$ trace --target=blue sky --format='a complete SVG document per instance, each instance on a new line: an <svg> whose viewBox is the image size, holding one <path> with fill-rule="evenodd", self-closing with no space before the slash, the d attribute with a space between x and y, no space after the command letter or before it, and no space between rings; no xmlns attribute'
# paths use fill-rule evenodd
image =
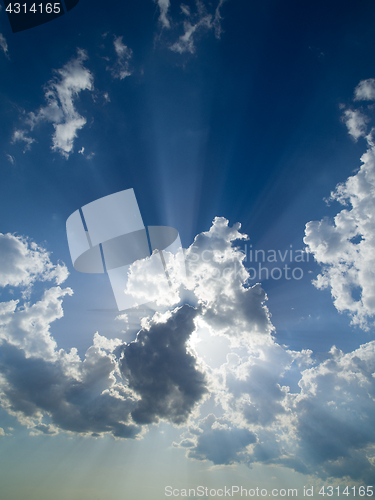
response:
<svg viewBox="0 0 375 500"><path fill-rule="evenodd" d="M54 21L13 34L3 4L0 13L0 214L0 399L1 481L5 499L76 499L165 498L165 485L180 489L201 485L216 489L235 484L248 488L298 488L302 496L303 485L366 486L374 484L375 438L371 423L374 417L375 212L374 105L375 98L374 39L374 2L299 2L223 0L205 1L143 0L136 2L81 0L74 9ZM79 208L104 196L133 187L145 225L168 225L178 229L185 252L188 279L166 291L147 271L147 260L135 264L146 283L148 306L119 313L106 275L82 274L73 269L65 230L66 219Z"/></svg>

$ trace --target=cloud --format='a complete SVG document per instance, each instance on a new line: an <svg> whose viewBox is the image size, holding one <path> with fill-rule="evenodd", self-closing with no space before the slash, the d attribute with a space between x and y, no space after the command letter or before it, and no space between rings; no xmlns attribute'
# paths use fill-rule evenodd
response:
<svg viewBox="0 0 375 500"><path fill-rule="evenodd" d="M128 382L129 387L135 391L140 397L132 414L134 421L140 424L145 424L156 422L161 418L179 424L185 422L196 404L207 391L204 374L198 370L195 357L187 351L186 344L190 336L195 329L194 319L198 311L190 306L186 305L172 312L165 322L158 322L152 321L147 329L142 329L138 334L136 340L125 347L121 364L121 370Z"/></svg>
<svg viewBox="0 0 375 500"><path fill-rule="evenodd" d="M10 286L27 288L37 281L44 281L54 279L57 284L61 284L67 278L68 274L67 268L63 264L53 265L46 250L25 238L7 233L7 234L0 233L0 287Z"/></svg>
<svg viewBox="0 0 375 500"><path fill-rule="evenodd" d="M132 74L132 70L130 68L130 61L132 57L132 50L125 45L124 46L122 39L124 38L121 36L115 37L114 38L114 46L117 57L116 63L112 66L107 68L112 74L113 78L117 78L121 80ZM106 100L109 101L108 94L107 94Z"/></svg>
<svg viewBox="0 0 375 500"><path fill-rule="evenodd" d="M12 155L8 154L6 154L8 160L13 166L15 163L15 159Z"/></svg>
<svg viewBox="0 0 375 500"><path fill-rule="evenodd" d="M187 5L181 3L180 8L183 19L179 18L173 19L169 16L170 0L154 0L158 5L160 10L159 21L162 30L168 30L170 38L175 36L176 31L182 28L183 32L179 37L177 41L167 43L170 50L179 54L188 53L193 54L196 50L196 44L199 37L204 33L210 31L214 31L215 37L219 39L223 31L221 25L222 20L221 9L226 0L219 0L215 8L212 8L212 3L207 7L211 9L211 14L207 9L204 3L200 0L195 0L195 12ZM162 36L158 34L158 40Z"/></svg>
<svg viewBox="0 0 375 500"><path fill-rule="evenodd" d="M211 460L215 465L222 464L228 465L237 462L246 461L246 450L247 446L256 442L256 435L252 432L245 428L232 427L225 419L218 419L211 413L200 423L201 427L201 432L198 436L196 446L188 452L188 457L203 460Z"/></svg>
<svg viewBox="0 0 375 500"><path fill-rule="evenodd" d="M85 51L78 49L77 57L72 59L60 69L55 71L56 76L45 85L45 98L48 105L40 107L38 111L29 113L25 122L29 126L31 131L37 126L44 122L52 123L55 130L52 136L52 150L58 152L67 159L73 150L74 140L77 136L77 132L86 124L86 119L79 114L75 107L75 101L82 90L93 90L93 78L91 73L83 64L88 57ZM21 130L14 133L19 135L13 138L13 142L21 140L27 143L27 149L30 149L31 143L36 141L25 136L25 131Z"/></svg>
<svg viewBox="0 0 375 500"><path fill-rule="evenodd" d="M187 288L193 291L198 302L202 307L202 319L214 330L226 334L231 338L236 337L250 336L254 342L258 336L269 335L273 330L268 310L264 304L267 299L266 294L259 284L250 287L246 285L249 275L243 264L244 255L235 245L236 241L247 239L247 236L239 232L240 223L230 227L227 220L222 217L216 217L209 231L201 233L195 238L193 243L185 253L188 276Z"/></svg>
<svg viewBox="0 0 375 500"><path fill-rule="evenodd" d="M215 32L215 37L219 39L220 39L221 35L223 31L221 24L221 20L223 19L221 15L220 10L222 6L227 0L219 0L219 2L215 10L214 20L213 21L213 25Z"/></svg>
<svg viewBox="0 0 375 500"><path fill-rule="evenodd" d="M329 358L317 366L304 371L300 383L301 393L296 399L295 408L298 418L296 429L300 457L312 468L319 467L320 477L350 477L355 480L370 481L374 479L374 467L371 462L374 458L375 433L373 425L375 387L373 374L375 370L375 342L370 342L347 354L334 347L331 349Z"/></svg>
<svg viewBox="0 0 375 500"><path fill-rule="evenodd" d="M235 244L246 238L238 224L231 226L225 218L216 216L210 229L196 236L192 245L185 251L187 278L182 282L170 272L171 289L146 287L151 301L159 296L159 304L143 318L134 341L128 343L95 333L93 343L81 358L73 347L69 352L59 348L51 333L53 323L64 316L63 301L72 294L72 290L60 286L64 276L52 262L46 251L26 238L6 234L0 241L0 254L5 256L0 271L8 269L2 283L20 295L0 302L0 404L34 434L53 434L64 432L98 437L108 433L117 438L142 438L149 425L163 421L179 427L181 433L178 446L184 449L189 459L209 461L216 465L257 464L286 467L324 479L345 477L346 481L373 482L375 457L375 434L372 424L375 407L375 342L370 342L349 353L344 353L333 347L320 363L310 350L292 351L279 344L265 302L266 296L260 285L250 287L241 251ZM374 197L366 184L370 179L353 177L335 191L345 198L348 190L358 186L357 198L364 202ZM346 248L345 238L333 236L319 248L322 258L341 263L339 251ZM21 291L37 282L44 283L44 293L36 300L36 291L25 301ZM46 283L62 275L59 285ZM349 213L347 227L351 229L351 217ZM120 319L130 322L127 315Z"/></svg>
<svg viewBox="0 0 375 500"><path fill-rule="evenodd" d="M348 109L350 110L345 110L343 120L346 125L348 129L349 134L357 141L359 137L363 137L366 135L367 123L369 122L369 118L360 111L358 110L354 110Z"/></svg>
<svg viewBox="0 0 375 500"><path fill-rule="evenodd" d="M322 266L322 272L314 282L315 286L320 289L329 288L331 292L335 306L339 312L348 312L352 319L353 324L367 330L372 323L370 320L375 313L375 213L375 149L371 146L361 159L362 165L359 171L354 175L349 177L343 184L339 184L331 195L331 199L339 202L344 208L331 220L326 218L320 221L313 221L306 224L304 241L308 249Z"/></svg>
<svg viewBox="0 0 375 500"><path fill-rule="evenodd" d="M349 133L355 138L365 136L368 148L361 158L362 165L358 171L342 183L337 185L330 197L330 201L337 201L343 207L332 220L325 218L320 221L311 221L306 224L304 241L308 250L322 267L322 271L313 283L319 289L330 288L335 306L339 312L347 312L351 317L353 324L367 330L373 325L372 319L375 313L375 275L374 270L375 258L375 154L374 129L366 136L366 125L370 119L359 112L347 110L345 116L350 116L354 119L348 127ZM355 99L370 99L375 80L369 79L360 82L355 91Z"/></svg>
<svg viewBox="0 0 375 500"><path fill-rule="evenodd" d="M24 152L31 149L31 144L37 141L34 140L36 139L31 138L26 135L28 132L25 130L15 130L12 137L11 143L14 144L18 142L24 142L25 144Z"/></svg>
<svg viewBox="0 0 375 500"><path fill-rule="evenodd" d="M4 36L0 33L0 47L4 53L7 58L9 59L9 54L7 42Z"/></svg>
<svg viewBox="0 0 375 500"><path fill-rule="evenodd" d="M188 19L184 20L183 23L184 32L175 43L170 46L170 50L181 54L186 52L193 53L195 52L195 42L198 34L203 31L213 29L213 18L212 14L208 14L204 5L200 0L196 0L197 14L188 16ZM187 15L187 11L185 8L184 14Z"/></svg>
<svg viewBox="0 0 375 500"><path fill-rule="evenodd" d="M165 28L169 29L170 27L170 21L168 17L168 12L170 5L170 0L154 0L155 3L157 3L160 10L159 21L162 27Z"/></svg>
<svg viewBox="0 0 375 500"><path fill-rule="evenodd" d="M355 101L359 101L359 100L363 101L375 100L375 79L371 78L370 79L364 80L363 80L359 83L355 89L354 93L355 95L354 99Z"/></svg>

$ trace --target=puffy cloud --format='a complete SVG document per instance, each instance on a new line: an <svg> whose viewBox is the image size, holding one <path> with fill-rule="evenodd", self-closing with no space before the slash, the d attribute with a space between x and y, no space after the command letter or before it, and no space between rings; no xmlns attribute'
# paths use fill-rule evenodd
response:
<svg viewBox="0 0 375 500"><path fill-rule="evenodd" d="M354 100L358 101L359 100L375 100L375 79L371 78L370 79L362 80L355 89L354 95L355 94Z"/></svg>
<svg viewBox="0 0 375 500"><path fill-rule="evenodd" d="M154 0L155 3L157 3L160 10L159 21L160 23L163 28L170 28L170 21L168 17L168 12L170 5L170 0Z"/></svg>
<svg viewBox="0 0 375 500"><path fill-rule="evenodd" d="M7 58L9 59L9 54L7 42L4 36L0 33L0 47L4 53Z"/></svg>
<svg viewBox="0 0 375 500"><path fill-rule="evenodd" d="M352 323L365 329L369 328L369 320L375 313L375 276L374 272L375 256L375 155L374 148L370 148L362 157L362 165L359 171L354 175L349 177L346 182L337 186L335 191L331 195L331 199L339 201L345 207L334 217L333 221L327 219L309 222L306 226L304 242L317 261L322 265L323 271L317 278L314 283L319 289L330 288L335 306L340 312L347 311L352 318Z"/></svg>
<svg viewBox="0 0 375 500"><path fill-rule="evenodd" d="M366 135L367 123L369 122L369 118L360 111L358 110L353 110L349 109L344 111L344 115L343 119L348 129L349 134L357 141L359 137L363 137Z"/></svg>
<svg viewBox="0 0 375 500"><path fill-rule="evenodd" d="M209 231L199 234L185 254L188 276L187 288L193 291L196 298L202 306L202 319L213 329L234 337L250 337L255 341L258 336L268 336L273 330L268 311L264 303L267 298L265 292L258 283L252 287L245 285L249 275L243 264L244 255L235 245L236 241L246 239L247 236L239 232L240 224L229 227L228 221L222 217L216 217Z"/></svg>
<svg viewBox="0 0 375 500"><path fill-rule="evenodd" d="M180 446L190 458L222 465L259 463L290 468L305 474L314 474L322 478L333 477L372 482L374 467L374 432L371 426L375 410L375 341L360 347L354 352L345 354L333 347L323 362L317 362L310 351L294 352L278 344L265 302L266 297L259 284L253 287L247 285L248 274L243 264L244 256L235 243L246 238L238 223L231 227L226 219L217 216L209 230L198 235L185 253L187 277L184 282L178 272L170 274L171 289L147 287L150 301L158 297L161 311L143 319L135 340L129 343L97 333L82 360L74 348L69 352L59 349L51 334L51 324L63 316L62 300L72 292L57 285L47 288L41 298L33 303L14 298L0 303L0 338L2 353L0 360L0 404L34 433L54 434L61 431L97 436L109 433L118 438L140 438L150 424L166 421L181 427ZM10 263L7 286L28 287L37 280L54 279L58 272L43 249L32 246L28 239L12 236L10 240L12 250L5 252ZM326 261L341 260L336 254L346 241L340 237L337 242L333 236L331 246L322 244L320 251ZM348 186L360 186L357 199L367 185L366 177L349 181L335 191L346 199ZM127 314L118 318L128 322ZM136 265L147 267L146 260Z"/></svg>
<svg viewBox="0 0 375 500"><path fill-rule="evenodd" d="M0 287L15 286L29 287L36 281L55 280L57 284L61 284L67 278L68 274L66 266L62 264L53 265L47 251L33 242L25 238L7 233L7 234L0 233Z"/></svg>
<svg viewBox="0 0 375 500"><path fill-rule="evenodd" d="M345 114L352 117L353 121L348 126L349 133L356 138L365 135L368 148L361 158L362 165L358 171L344 182L336 186L330 197L330 201L338 201L343 207L332 220L325 218L320 221L312 221L306 224L304 241L308 249L322 266L322 272L313 283L318 289L330 288L335 307L341 312L347 311L352 319L352 324L358 325L366 331L372 323L371 319L375 313L375 275L373 270L375 262L375 146L373 135L374 129L366 136L366 125L370 118L363 115L358 111L346 110ZM375 79L360 81L355 90L355 100L372 99Z"/></svg>
<svg viewBox="0 0 375 500"><path fill-rule="evenodd" d="M196 404L207 391L204 374L197 369L196 358L188 352L186 344L190 336L195 329L194 319L199 311L186 305L171 313L165 322L152 321L146 329L142 329L138 334L136 340L125 347L121 364L121 370L128 382L129 387L135 391L140 397L132 414L134 421L141 424L156 422L161 418L179 424L185 422Z"/></svg>
<svg viewBox="0 0 375 500"><path fill-rule="evenodd" d="M374 478L374 454L375 432L372 423L374 416L375 386L374 382L375 362L375 341L361 346L355 351L346 354L334 347L331 349L329 358L317 366L304 371L300 382L301 392L296 399L294 410L298 416L296 428L298 443L298 454L309 467L318 468L321 477L350 477L355 480L363 480L371 482Z"/></svg>
<svg viewBox="0 0 375 500"><path fill-rule="evenodd" d="M114 38L114 46L117 57L116 63L112 66L107 68L111 73L114 78L123 79L132 74L132 70L130 68L130 60L132 56L132 50L125 45L124 46L122 39L123 39L122 35Z"/></svg>
<svg viewBox="0 0 375 500"><path fill-rule="evenodd" d="M86 119L79 114L75 107L74 101L82 90L93 90L93 78L91 73L83 64L88 57L85 51L78 49L77 57L72 59L60 69L55 71L56 76L47 83L45 87L45 98L48 105L40 107L38 111L29 113L25 123L32 129L43 122L52 123L55 130L52 136L52 150L57 151L67 159L73 150L74 140L77 136L77 132L86 124ZM14 135L12 142L23 141L27 144L26 149L30 149L30 145L36 141L27 137L24 130L17 130Z"/></svg>

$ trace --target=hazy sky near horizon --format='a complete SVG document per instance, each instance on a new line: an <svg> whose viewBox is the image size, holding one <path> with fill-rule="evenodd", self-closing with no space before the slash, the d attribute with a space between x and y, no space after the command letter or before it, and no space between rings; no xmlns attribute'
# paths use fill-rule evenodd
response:
<svg viewBox="0 0 375 500"><path fill-rule="evenodd" d="M374 327L375 303L375 70L373 66L375 6L371 1L296 2L233 0L202 1L144 0L133 2L84 0L59 19L13 34L3 4L0 10L0 216L0 461L1 495L4 500L161 499L166 497L164 487L217 489L238 485L247 488L297 488L301 497L305 485L315 486L315 497L323 484L343 488L375 485L375 350ZM66 220L73 212L96 199L133 187L145 225L169 225L178 229L185 252L187 279L171 274L171 286L166 288L150 271L148 259L133 264L142 279L142 290L133 287L133 293L149 306L118 312L107 275L83 274L73 269L66 237Z"/></svg>

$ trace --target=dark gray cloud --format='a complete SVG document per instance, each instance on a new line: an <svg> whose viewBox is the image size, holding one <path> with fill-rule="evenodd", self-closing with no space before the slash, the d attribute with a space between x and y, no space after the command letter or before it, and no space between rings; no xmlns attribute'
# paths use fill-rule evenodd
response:
<svg viewBox="0 0 375 500"><path fill-rule="evenodd" d="M112 433L115 437L134 438L141 429L130 422L130 412L135 403L131 398L121 399L106 392L100 392L100 385L108 386L108 377L114 367L109 357L101 356L101 361L97 356L94 370L86 371L85 360L82 367L80 380L68 375L62 363L46 361L38 357L26 357L23 351L5 342L1 345L0 372L6 378L7 383L3 388L1 398L2 404L11 412L27 423L35 431L46 433L52 433L59 429L76 433ZM33 425L32 422L40 420L43 415L49 415L50 426L40 422Z"/></svg>
<svg viewBox="0 0 375 500"><path fill-rule="evenodd" d="M198 369L196 358L187 351L187 342L191 334L195 329L194 319L198 313L197 309L184 305L172 313L165 323L151 322L149 330L144 329L139 332L135 341L125 347L121 364L121 371L127 380L128 386L141 397L132 413L132 417L136 423L145 424L156 422L160 419L165 419L177 424L185 422L196 404L207 391L205 377Z"/></svg>

